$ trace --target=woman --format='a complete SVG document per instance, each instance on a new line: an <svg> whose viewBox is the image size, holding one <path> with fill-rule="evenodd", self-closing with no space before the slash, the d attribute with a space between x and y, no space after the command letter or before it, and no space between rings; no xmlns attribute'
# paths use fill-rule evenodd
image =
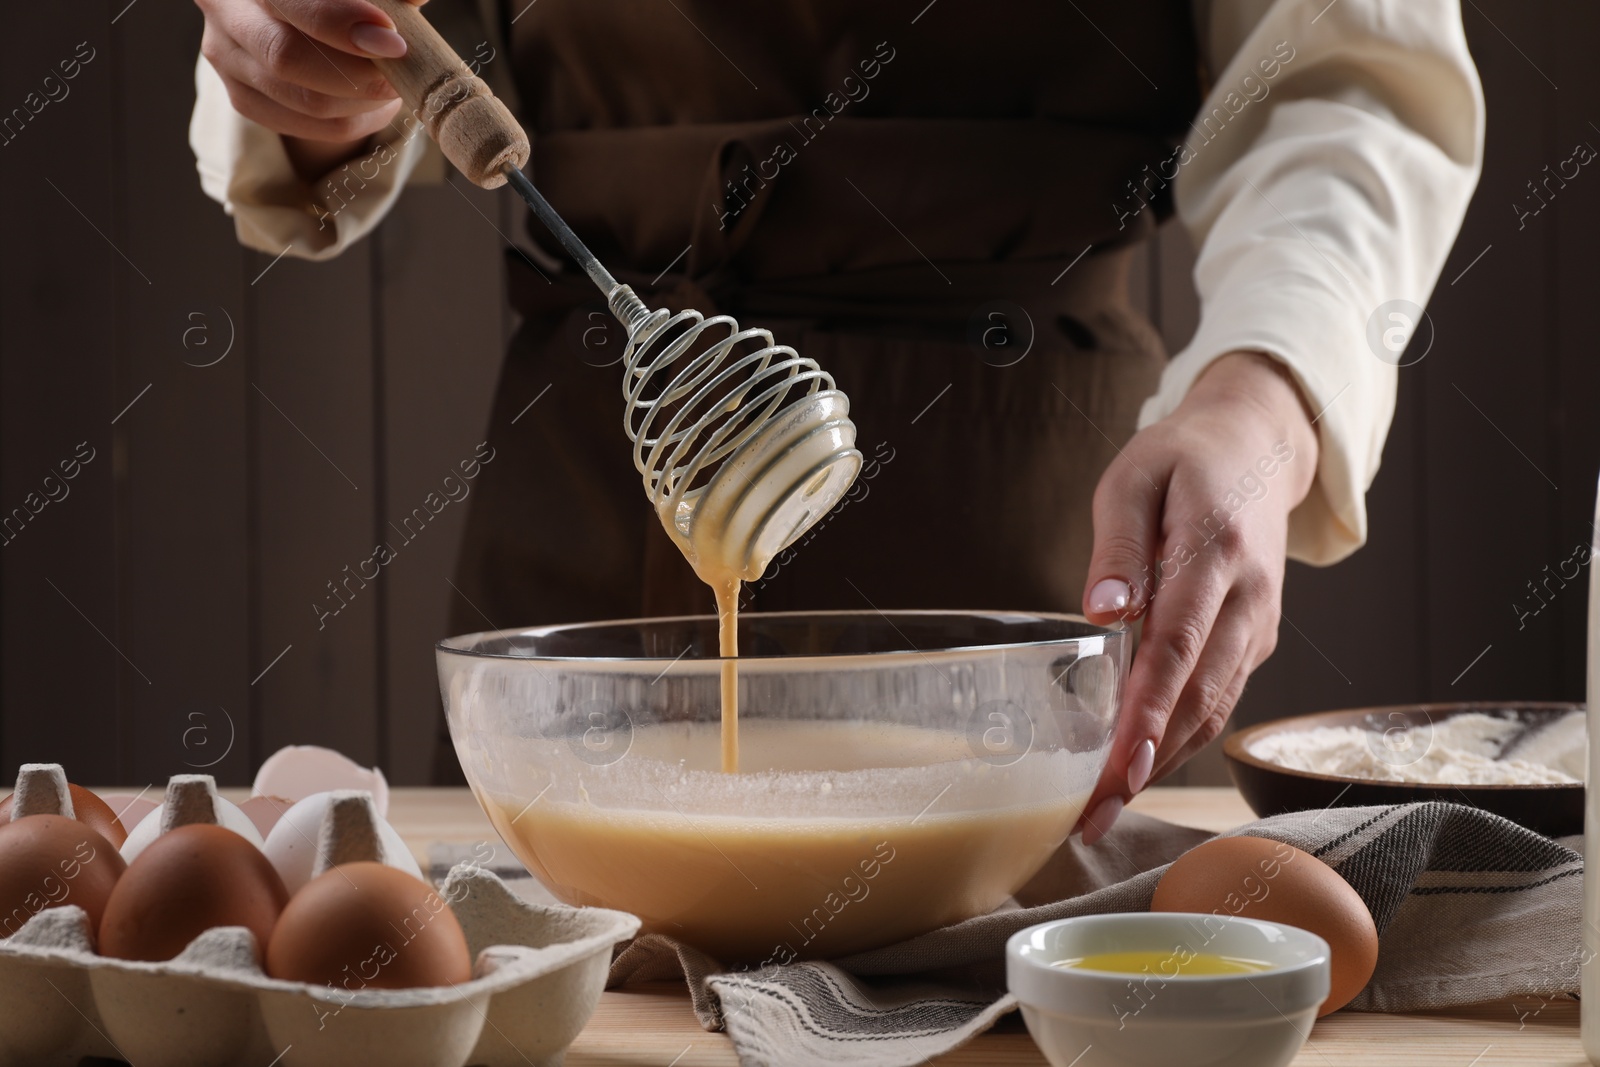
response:
<svg viewBox="0 0 1600 1067"><path fill-rule="evenodd" d="M1127 799L1217 736L1250 674L1275 648L1285 557L1329 564L1365 540L1364 491L1375 474L1393 406L1397 372L1367 327L1387 301L1426 302L1478 177L1483 137L1482 97L1454 3L1443 0L1055 3L1044 0L977 9L958 0L854 5L831 0L788 0L754 9L720 0L433 1L428 16L516 108L534 142L531 171L545 193L610 268L660 306L726 311L816 358L849 396L869 462L865 492L751 590L746 603L759 609L969 607L1082 610L1094 621L1144 620L1111 759L1083 823L1089 841L1106 831ZM646 507L617 422L615 336L596 329L594 292L546 249L508 257L512 295L525 318L503 369L490 437L500 456L479 485L460 568L461 630L507 625L707 609L707 597ZM319 259L340 253L380 220L427 147L370 60L405 52L387 16L367 0L198 0L207 17L192 138L206 190L230 209L246 245ZM1196 239L1202 318L1196 337L1170 361L1125 294L1130 251L1174 206ZM546 383L559 402L515 430L510 422Z"/></svg>

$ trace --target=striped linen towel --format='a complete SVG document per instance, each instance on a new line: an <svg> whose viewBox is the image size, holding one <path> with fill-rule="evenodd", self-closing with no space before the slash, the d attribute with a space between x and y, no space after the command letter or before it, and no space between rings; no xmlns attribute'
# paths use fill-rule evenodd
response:
<svg viewBox="0 0 1600 1067"><path fill-rule="evenodd" d="M1092 849L1074 839L1062 847L1045 870L1001 910L891 946L829 962L798 963L742 971L725 969L705 954L661 935L645 934L620 951L611 970L611 984L671 978L687 980L701 1024L728 1032L744 1067L808 1067L821 1063L912 1067L966 1042L1016 1006L1005 990L1003 948L1009 935L1035 923L1085 914L1146 910L1160 875L1174 858L1213 835L1129 813ZM1400 1012L1508 1000L1507 1011L1526 1016L1551 999L1576 993L1581 962L1582 866L1578 838L1551 840L1490 813L1455 804L1426 804L1336 809L1276 816L1230 832L1285 841L1329 863L1359 892L1374 916L1381 937L1377 972L1350 1010Z"/></svg>

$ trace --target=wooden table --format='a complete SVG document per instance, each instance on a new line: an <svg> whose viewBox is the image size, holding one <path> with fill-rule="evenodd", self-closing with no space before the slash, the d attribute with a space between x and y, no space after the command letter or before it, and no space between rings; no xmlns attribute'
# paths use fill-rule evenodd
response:
<svg viewBox="0 0 1600 1067"><path fill-rule="evenodd" d="M1411 1015L1387 1015L1341 1012L1318 1022L1306 1047L1294 1061L1296 1067L1369 1067L1376 1065L1447 1067L1499 1067L1506 1064L1576 1067L1586 1064L1579 1041L1577 1003L1532 1001L1484 1004L1467 1010ZM658 985L605 993L597 1013L567 1055L567 1066L634 1065L641 1067L734 1067L738 1062L727 1037L700 1029L682 986ZM500 843L467 790L396 789L391 800L390 819L421 859L433 841ZM1186 825L1221 831L1254 818L1235 790L1219 788L1153 788L1133 801L1132 810ZM999 1027L932 1063L946 1067L1004 1067L1046 1064L1014 1013Z"/></svg>

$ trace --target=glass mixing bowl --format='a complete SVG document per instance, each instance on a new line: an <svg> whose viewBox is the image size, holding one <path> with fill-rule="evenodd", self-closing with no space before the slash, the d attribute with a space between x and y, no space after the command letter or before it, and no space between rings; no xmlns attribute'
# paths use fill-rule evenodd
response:
<svg viewBox="0 0 1600 1067"><path fill-rule="evenodd" d="M505 843L552 892L570 903L614 908L638 914L648 929L683 940L731 964L834 957L883 945L993 910L1037 872L1073 828L1104 766L1126 676L1129 634L1071 616L1027 613L911 611L747 614L739 618L739 769L721 771L718 640L715 616L593 623L465 635L438 644L437 659L450 733L468 782Z"/></svg>

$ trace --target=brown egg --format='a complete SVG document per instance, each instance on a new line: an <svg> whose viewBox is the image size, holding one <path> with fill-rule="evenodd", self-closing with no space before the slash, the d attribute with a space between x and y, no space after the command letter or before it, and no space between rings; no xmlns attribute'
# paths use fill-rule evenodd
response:
<svg viewBox="0 0 1600 1067"><path fill-rule="evenodd" d="M113 809L94 793L78 785L69 783L68 788L76 820L90 826L119 850L127 836L126 830ZM0 803L0 825L10 821L14 794L8 794Z"/></svg>
<svg viewBox="0 0 1600 1067"><path fill-rule="evenodd" d="M1294 926L1321 936L1330 946L1331 983L1329 996L1318 1012L1319 1017L1343 1007L1361 991L1375 971L1378 953L1378 937L1373 918L1359 895L1336 871L1311 855L1292 846L1263 838L1244 836L1213 839L1190 850L1171 865L1160 880L1151 903L1151 911L1190 912L1237 916Z"/></svg>
<svg viewBox="0 0 1600 1067"><path fill-rule="evenodd" d="M127 867L115 847L106 838L84 823L57 815L35 815L0 823L0 938L9 937L37 912L56 906L77 905L88 914L91 936L98 925L114 887Z"/></svg>
<svg viewBox="0 0 1600 1067"><path fill-rule="evenodd" d="M352 993L364 988L397 989L455 984L470 980L472 961L462 929L448 905L431 886L408 873L378 863L358 862L337 866L312 880L296 893L283 913L267 950L265 971L274 978L337 986Z"/></svg>
<svg viewBox="0 0 1600 1067"><path fill-rule="evenodd" d="M106 905L98 936L101 955L130 960L161 961L172 959L205 930L222 926L245 926L255 935L258 959L289 896L280 878L258 847L239 834L212 824L191 824L172 829L153 840L129 866Z"/></svg>

